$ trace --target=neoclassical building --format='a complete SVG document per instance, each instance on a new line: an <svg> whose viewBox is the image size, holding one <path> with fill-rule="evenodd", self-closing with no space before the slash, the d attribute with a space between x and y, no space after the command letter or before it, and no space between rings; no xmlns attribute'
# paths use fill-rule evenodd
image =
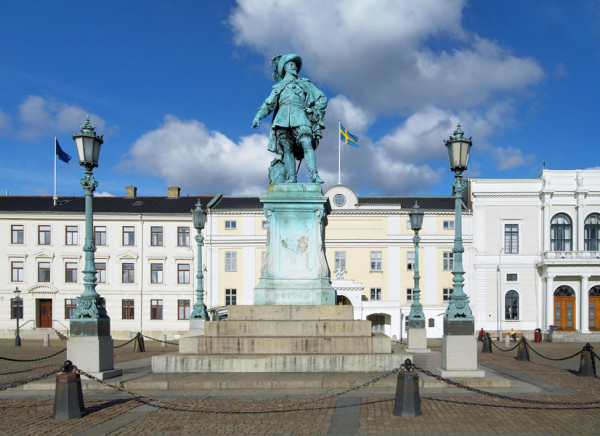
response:
<svg viewBox="0 0 600 436"><path fill-rule="evenodd" d="M512 327L527 334L558 324L566 331L587 333L599 327L597 307L600 291L599 219L600 209L600 171L543 171L538 179L470 179L463 206L465 291L470 298L478 329L507 331ZM170 188L164 197L138 196L136 188L128 187L125 197L95 197L94 202L94 232L96 247L97 290L105 299L114 338L127 338L137 331L174 338L188 331L190 310L195 301L197 250L190 211L199 199L208 212L202 258L206 304L215 317L224 315L229 304L253 304L254 288L259 280L266 239L266 222L259 197L201 196L181 196L178 188ZM356 319L371 319L374 329L399 339L406 336L405 322L412 302L414 251L408 213L416 201L425 212L419 252L421 300L424 307L428 337L442 337L442 319L452 288L454 221L454 199L450 197L357 196L348 186L336 185L326 192L332 208L326 231L326 254L339 304L352 304ZM66 333L77 297L83 290L82 278L85 223L83 197L61 197L55 205L51 197L5 197L0 197L0 260L6 272L0 278L0 335L13 336L15 326L13 292L17 286L22 292L23 334L26 338L28 330L53 328Z"/></svg>

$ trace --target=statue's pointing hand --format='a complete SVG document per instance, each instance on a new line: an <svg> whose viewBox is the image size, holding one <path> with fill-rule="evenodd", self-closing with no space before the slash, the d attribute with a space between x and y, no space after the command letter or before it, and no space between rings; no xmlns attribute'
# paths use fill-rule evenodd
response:
<svg viewBox="0 0 600 436"><path fill-rule="evenodd" d="M258 128L259 126L260 121L258 117L255 117L252 123L252 128Z"/></svg>

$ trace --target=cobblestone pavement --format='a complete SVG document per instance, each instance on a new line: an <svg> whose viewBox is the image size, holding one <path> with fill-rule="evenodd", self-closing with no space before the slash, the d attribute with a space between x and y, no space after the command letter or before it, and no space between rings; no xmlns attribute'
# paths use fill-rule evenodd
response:
<svg viewBox="0 0 600 436"><path fill-rule="evenodd" d="M542 395L518 395L523 398L559 402L559 406L526 404L484 396L453 388L421 392L422 415L414 418L393 417L393 393L377 396L369 392L355 394L350 398L310 399L293 396L270 398L262 392L252 397L240 396L230 392L218 398L196 398L188 392L162 392L154 395L178 403L173 407L145 404L127 395L108 392L84 393L86 415L80 419L59 422L52 419L54 399L32 393L30 397L0 398L0 434L21 435L53 434L70 435L112 434L117 435L144 434L179 435L260 435L265 434L288 435L359 434L379 435L456 434L464 435L497 434L600 434L600 379L576 376L579 365L579 356L565 361L548 361L532 353L530 362L515 361L517 350L505 354L494 348L492 354L479 354L479 362L518 378L555 386L555 390ZM43 357L60 350L63 342L48 348L26 343L19 349L0 340L0 356L15 358ZM580 351L584 343L531 343L535 350L548 357L559 358ZM6 384L25 376L21 371L32 368L30 372L40 371L39 362L26 364L0 361L0 383ZM343 401L345 406L360 404L360 408L355 407L357 416L355 427L336 427L332 424L342 409L337 407ZM300 409L304 410L269 413L210 413L197 411L200 406L221 412L248 409L255 411L270 409L287 410ZM133 345L114 350L116 362L140 358L140 353L132 353ZM165 350L157 343L146 341L146 356L176 349L171 346ZM598 401L588 409L576 408L570 402ZM44 365L59 364L65 359L63 354L44 362ZM431 341L431 347L436 352L437 342ZM600 344L592 344L595 350L600 351ZM504 350L504 343L495 343ZM503 394L511 395L509 390Z"/></svg>

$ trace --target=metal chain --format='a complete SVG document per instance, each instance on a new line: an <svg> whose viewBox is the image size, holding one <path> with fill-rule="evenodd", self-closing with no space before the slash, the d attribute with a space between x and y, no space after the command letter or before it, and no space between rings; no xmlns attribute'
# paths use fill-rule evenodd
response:
<svg viewBox="0 0 600 436"><path fill-rule="evenodd" d="M545 359L553 361L562 361L570 359L582 353L583 349L574 354L563 358L551 358L543 355L538 352L534 349L533 349L529 343L527 343L527 347L537 355Z"/></svg>
<svg viewBox="0 0 600 436"><path fill-rule="evenodd" d="M556 405L572 405L576 406L583 405L591 405L600 404L600 400L596 401L576 402L569 402L559 401L557 402L541 400L533 400L499 394L497 394L468 386L458 382L448 379L424 369L416 366L414 368L418 371L426 375L434 378L448 384L476 393L494 398L503 399L517 402L521 402L531 404Z"/></svg>
<svg viewBox="0 0 600 436"><path fill-rule="evenodd" d="M124 343L117 346L112 347L115 349L117 349L123 347L127 345L133 341L137 339L137 336L128 341Z"/></svg>
<svg viewBox="0 0 600 436"><path fill-rule="evenodd" d="M17 359L4 357L0 356L0 360L3 360L17 362L32 362L44 360L58 355L66 351L68 349L66 348L63 349L51 355L45 357L33 359Z"/></svg>
<svg viewBox="0 0 600 436"><path fill-rule="evenodd" d="M165 343L167 344L174 345L178 346L179 344L178 343L166 341L158 339L141 334L142 337L159 342Z"/></svg>
<svg viewBox="0 0 600 436"><path fill-rule="evenodd" d="M512 351L518 347L519 345L519 343L518 343L513 347L509 349L502 349L496 345L493 341L490 340L489 342L500 351L504 352L508 352Z"/></svg>
<svg viewBox="0 0 600 436"><path fill-rule="evenodd" d="M518 409L541 410L577 410L596 409L600 408L600 405L596 406L578 407L553 407L549 408L545 407L538 407L515 405L494 404L486 403L480 403L447 399L443 398L437 398L424 396L419 398L423 400L427 400L450 403L468 405L488 407L503 408Z"/></svg>
<svg viewBox="0 0 600 436"><path fill-rule="evenodd" d="M2 391L29 383L40 380L49 376L57 373L56 366L51 372L45 373L39 376L34 377L30 379L24 381L12 383L11 385L0 387L0 391Z"/></svg>

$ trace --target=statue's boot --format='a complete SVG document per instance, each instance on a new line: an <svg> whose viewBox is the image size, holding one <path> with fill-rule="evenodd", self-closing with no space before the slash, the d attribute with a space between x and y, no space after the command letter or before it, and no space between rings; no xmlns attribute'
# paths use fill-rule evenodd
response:
<svg viewBox="0 0 600 436"><path fill-rule="evenodd" d="M323 184L324 182L319 176L317 171L316 160L315 154L312 145L312 140L309 138L302 138L303 140L301 141L304 152L304 158L309 171L311 182L314 183Z"/></svg>

